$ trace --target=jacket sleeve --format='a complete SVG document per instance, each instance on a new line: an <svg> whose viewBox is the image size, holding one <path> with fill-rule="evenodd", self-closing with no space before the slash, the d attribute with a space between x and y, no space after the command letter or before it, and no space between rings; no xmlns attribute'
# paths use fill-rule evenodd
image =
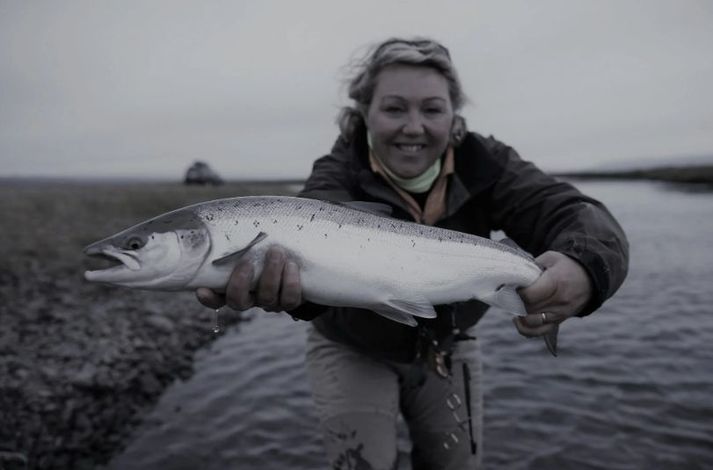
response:
<svg viewBox="0 0 713 470"><path fill-rule="evenodd" d="M335 143L330 153L316 160L311 173L306 182L304 187L297 196L309 198L342 202L355 200L353 189L354 185L350 180L349 161L347 149L348 145L340 136ZM326 311L328 307L308 302L289 312L294 319L312 320Z"/></svg>
<svg viewBox="0 0 713 470"><path fill-rule="evenodd" d="M354 192L355 184L352 180L350 169L350 163L348 145L340 136L333 146L330 153L316 160L313 165L312 171L299 195L301 197L342 202L354 200L355 196Z"/></svg>
<svg viewBox="0 0 713 470"><path fill-rule="evenodd" d="M494 225L503 231L518 244L536 256L548 250L558 251L578 261L588 273L593 284L593 296L589 303L579 315L587 315L599 308L603 302L614 294L623 282L628 270L629 249L626 237L621 227L602 203L581 193L573 186L546 174L529 162L523 161L514 150L490 137L483 142L502 169L501 175L494 184L492 192L492 214Z"/></svg>

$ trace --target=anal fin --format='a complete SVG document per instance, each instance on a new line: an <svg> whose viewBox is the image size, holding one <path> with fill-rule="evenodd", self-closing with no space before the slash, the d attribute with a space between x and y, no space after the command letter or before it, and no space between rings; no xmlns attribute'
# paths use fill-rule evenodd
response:
<svg viewBox="0 0 713 470"><path fill-rule="evenodd" d="M381 315L394 321L411 326L418 326L414 316L425 318L435 318L437 314L432 304L424 298L414 300L390 299L373 307L372 310Z"/></svg>

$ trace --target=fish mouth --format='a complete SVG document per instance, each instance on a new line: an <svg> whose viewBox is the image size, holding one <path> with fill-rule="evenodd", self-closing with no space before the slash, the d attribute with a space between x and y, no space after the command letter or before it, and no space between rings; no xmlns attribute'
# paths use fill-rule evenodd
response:
<svg viewBox="0 0 713 470"><path fill-rule="evenodd" d="M94 270L89 270L84 273L87 279L95 277L99 274L103 274L127 270L133 271L137 271L141 269L141 265L134 255L118 249L112 246L90 245L84 249L84 253L92 258L102 260L109 263L109 266Z"/></svg>

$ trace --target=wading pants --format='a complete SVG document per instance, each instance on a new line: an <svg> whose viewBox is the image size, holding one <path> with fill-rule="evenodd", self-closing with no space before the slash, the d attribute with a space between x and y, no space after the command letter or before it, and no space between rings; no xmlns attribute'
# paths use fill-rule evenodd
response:
<svg viewBox="0 0 713 470"><path fill-rule="evenodd" d="M468 470L480 468L482 449L481 443L482 425L481 363L478 340L457 341L452 358L451 375L445 379L419 361L412 364L405 364L373 359L349 347L327 339L314 328L310 326L307 343L307 367L325 446L332 469L345 470L389 470L397 468L397 417L400 412L407 424L412 445L411 457L413 470ZM470 408L467 403L467 395L470 399Z"/></svg>

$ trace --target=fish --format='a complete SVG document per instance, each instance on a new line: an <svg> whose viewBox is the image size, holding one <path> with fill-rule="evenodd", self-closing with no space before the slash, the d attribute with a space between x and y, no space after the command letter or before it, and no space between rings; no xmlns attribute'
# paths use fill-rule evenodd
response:
<svg viewBox="0 0 713 470"><path fill-rule="evenodd" d="M526 315L525 305L516 290L530 285L543 273L531 255L515 246L466 233L391 218L381 210L382 204L357 202L343 203L287 196L244 196L197 203L155 217L85 247L84 254L110 259L116 264L109 268L85 271L87 281L148 290L175 291L194 290L202 286L222 292L237 261L246 257L254 264L253 287L258 281L267 248L280 244L300 268L303 299L321 305L364 308L406 325L417 326L415 317L435 318L434 306L476 299L515 315ZM557 325L544 339L549 351L557 356Z"/></svg>

